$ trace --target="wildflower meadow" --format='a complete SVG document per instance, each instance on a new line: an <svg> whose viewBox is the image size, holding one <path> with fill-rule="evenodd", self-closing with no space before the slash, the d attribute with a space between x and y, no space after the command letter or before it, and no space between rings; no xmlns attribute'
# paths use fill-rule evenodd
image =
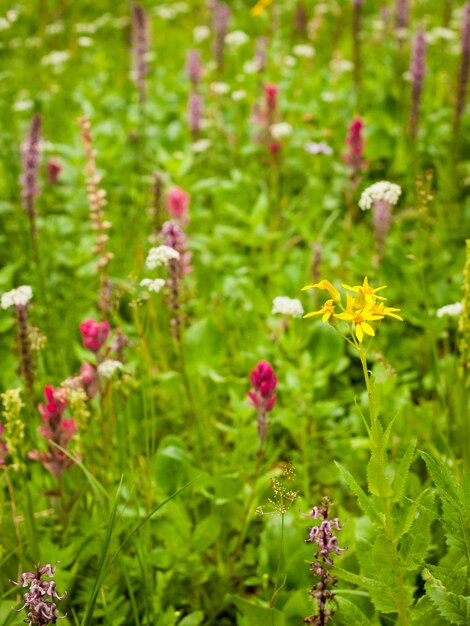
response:
<svg viewBox="0 0 470 626"><path fill-rule="evenodd" d="M0 626L63 624L73 626L470 626L470 0L0 0L0 356Z"/></svg>

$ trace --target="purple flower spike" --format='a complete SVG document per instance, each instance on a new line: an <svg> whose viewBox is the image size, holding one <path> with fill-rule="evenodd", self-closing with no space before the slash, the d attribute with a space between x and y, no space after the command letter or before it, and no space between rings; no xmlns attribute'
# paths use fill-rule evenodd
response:
<svg viewBox="0 0 470 626"><path fill-rule="evenodd" d="M412 87L411 98L410 116L409 121L409 131L412 138L415 139L418 130L419 120L419 113L422 89L423 89L423 83L426 71L426 48L425 31L421 27L417 32L414 39L410 68L411 83Z"/></svg>
<svg viewBox="0 0 470 626"><path fill-rule="evenodd" d="M303 623L319 626L325 626L334 613L330 603L334 597L334 591L329 587L334 587L337 582L325 565L330 567L334 565L333 556L340 556L347 548L339 548L337 539L332 530L340 531L343 527L337 518L330 520L328 519L330 503L329 498L325 496L319 506L315 506L310 513L304 516L319 520L320 524L311 528L307 542L313 542L319 547L314 555L314 560L311 564L311 570L313 575L319 578L310 591L311 597L315 599L317 604L317 613L306 618Z"/></svg>
<svg viewBox="0 0 470 626"><path fill-rule="evenodd" d="M41 116L38 114L34 114L29 131L21 149L22 165L22 171L20 179L20 183L22 188L22 205L30 219L33 233L36 233L35 219L36 215L35 206L35 201L40 192L38 184L38 177L40 161L41 123Z"/></svg>
<svg viewBox="0 0 470 626"><path fill-rule="evenodd" d="M56 620L65 618L66 616L59 616L55 600L60 601L66 597L67 593L59 595L56 590L56 583L52 580L42 580L43 575L52 579L56 568L48 564L41 568L36 564L36 572L24 572L21 577L21 582L10 581L15 585L24 588L29 588L27 592L23 595L24 604L18 611L28 609L27 620L24 620L31 626L43 626L56 623Z"/></svg>

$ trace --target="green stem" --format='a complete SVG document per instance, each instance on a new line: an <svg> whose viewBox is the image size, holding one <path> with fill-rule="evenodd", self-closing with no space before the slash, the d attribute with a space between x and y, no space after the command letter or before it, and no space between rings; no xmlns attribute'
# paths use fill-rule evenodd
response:
<svg viewBox="0 0 470 626"><path fill-rule="evenodd" d="M392 513L388 497L381 497L384 514L384 528L385 534L392 547L394 560L393 567L395 573L398 598L398 608L399 622L400 626L408 626L409 622L404 581L398 554L398 541L395 535ZM378 417L376 400L374 390L367 365L366 353L361 343L357 347L363 370L364 378L368 395L369 405L371 436L371 443L372 449L379 449L381 445L380 437L377 426L378 422ZM386 457L384 453L382 460L385 466Z"/></svg>

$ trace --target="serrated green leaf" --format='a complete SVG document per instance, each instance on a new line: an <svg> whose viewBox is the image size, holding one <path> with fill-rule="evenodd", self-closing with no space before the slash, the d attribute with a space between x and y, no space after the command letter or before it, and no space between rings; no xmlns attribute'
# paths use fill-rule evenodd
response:
<svg viewBox="0 0 470 626"><path fill-rule="evenodd" d="M398 502L403 498L405 491L409 470L413 457L416 445L416 441L413 441L408 447L399 464L398 469L393 484L393 502Z"/></svg>
<svg viewBox="0 0 470 626"><path fill-rule="evenodd" d="M414 523L408 533L401 539L399 554L400 560L404 567L412 570L421 565L429 549L431 538L431 524L435 517L432 508L434 501L434 493L429 490L425 490L417 499L417 506Z"/></svg>
<svg viewBox="0 0 470 626"><path fill-rule="evenodd" d="M338 608L335 614L335 622L340 626L370 626L370 621L356 605L344 597L336 595L336 600Z"/></svg>
<svg viewBox="0 0 470 626"><path fill-rule="evenodd" d="M360 507L367 516L375 523L381 526L382 524L382 519L379 513L375 509L372 503L366 494L349 471L339 463L335 462L336 465L340 473L357 499Z"/></svg>
<svg viewBox="0 0 470 626"><path fill-rule="evenodd" d="M456 594L448 591L440 580L434 577L429 570L426 570L425 577L427 579L425 585L426 593L433 603L440 615L450 623L462 626L467 626L470 622L470 597Z"/></svg>
<svg viewBox="0 0 470 626"><path fill-rule="evenodd" d="M367 471L368 488L371 493L382 498L386 498L392 496L392 488L385 474L386 464L385 455L379 452L373 452L368 464Z"/></svg>
<svg viewBox="0 0 470 626"><path fill-rule="evenodd" d="M426 569L430 571L434 578L436 578L440 580L448 590L458 594L463 594L466 584L466 566L453 569L446 567L428 564L426 564Z"/></svg>
<svg viewBox="0 0 470 626"><path fill-rule="evenodd" d="M421 456L425 462L432 479L438 490L440 497L456 510L461 511L463 508L463 497L462 489L449 469L444 464L437 464L435 460L429 455L423 451L419 451Z"/></svg>

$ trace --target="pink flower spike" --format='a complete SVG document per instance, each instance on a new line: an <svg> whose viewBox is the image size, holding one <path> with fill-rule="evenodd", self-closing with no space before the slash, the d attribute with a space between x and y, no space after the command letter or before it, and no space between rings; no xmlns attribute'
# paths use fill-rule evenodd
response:
<svg viewBox="0 0 470 626"><path fill-rule="evenodd" d="M58 183L60 173L62 172L62 166L59 160L55 157L50 157L47 162L47 176L49 184L54 185Z"/></svg>
<svg viewBox="0 0 470 626"><path fill-rule="evenodd" d="M174 187L168 191L166 200L168 212L171 216L187 223L188 219L189 203L190 197L188 193L179 187Z"/></svg>
<svg viewBox="0 0 470 626"><path fill-rule="evenodd" d="M110 326L108 321L98 322L92 319L89 319L80 324L80 330L82 334L82 339L84 347L95 353L99 352L109 336Z"/></svg>
<svg viewBox="0 0 470 626"><path fill-rule="evenodd" d="M277 101L279 89L276 85L272 84L264 84L263 87L265 96L265 100L267 108L269 113L272 114L276 111L277 107Z"/></svg>
<svg viewBox="0 0 470 626"><path fill-rule="evenodd" d="M262 442L266 437L268 429L268 421L266 414L272 410L276 401L276 396L274 392L276 388L278 380L271 365L266 360L261 360L256 367L250 374L250 380L253 390L250 390L247 395L253 407L257 410L258 422L258 436Z"/></svg>

